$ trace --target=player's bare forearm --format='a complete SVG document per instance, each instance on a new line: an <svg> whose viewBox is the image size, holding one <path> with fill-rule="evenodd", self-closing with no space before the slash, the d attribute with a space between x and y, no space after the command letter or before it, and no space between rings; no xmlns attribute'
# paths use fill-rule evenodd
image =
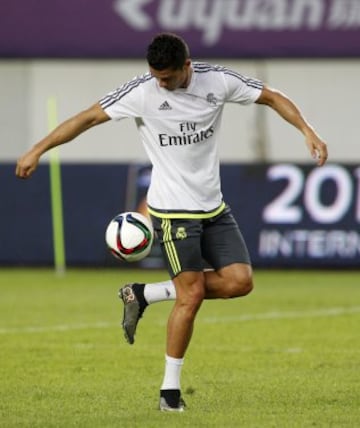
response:
<svg viewBox="0 0 360 428"><path fill-rule="evenodd" d="M256 103L263 104L267 105L276 111L280 116L299 130L304 135L306 144L312 156L317 162L319 166L323 165L326 161L328 156L326 143L321 138L310 124L309 124L293 101L279 91L265 87Z"/></svg>
<svg viewBox="0 0 360 428"><path fill-rule="evenodd" d="M42 154L55 147L68 142L72 140L88 129L96 125L104 122L110 119L102 109L98 103L88 109L83 111L62 123L57 127L48 135L36 144L17 161L16 174L19 178L28 178L36 169Z"/></svg>

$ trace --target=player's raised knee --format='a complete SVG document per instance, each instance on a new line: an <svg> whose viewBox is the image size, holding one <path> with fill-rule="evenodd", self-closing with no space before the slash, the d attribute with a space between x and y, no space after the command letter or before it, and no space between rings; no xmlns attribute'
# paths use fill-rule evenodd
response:
<svg viewBox="0 0 360 428"><path fill-rule="evenodd" d="M242 279L239 283L238 289L239 289L240 294L238 295L243 296L244 296L248 294L253 290L254 286L252 276L247 276L247 277Z"/></svg>
<svg viewBox="0 0 360 428"><path fill-rule="evenodd" d="M239 297L244 296L248 294L252 291L254 286L253 284L253 280L251 268L246 268L238 269L234 271L232 276L229 280L227 286L228 293L228 297Z"/></svg>

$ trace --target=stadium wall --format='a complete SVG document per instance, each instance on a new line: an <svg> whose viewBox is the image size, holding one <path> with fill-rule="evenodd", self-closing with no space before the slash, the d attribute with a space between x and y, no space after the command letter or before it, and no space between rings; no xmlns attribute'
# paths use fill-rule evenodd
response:
<svg viewBox="0 0 360 428"><path fill-rule="evenodd" d="M1 161L13 161L26 149L48 132L47 102L50 96L56 98L59 122L95 102L106 93L136 75L143 73L147 65L141 60L122 61L108 60L30 60L0 60L0 108L2 113L0 119ZM358 138L359 132L357 101L360 95L360 59L324 60L210 60L236 69L246 75L255 76L282 90L295 99L305 114L328 142L331 160L337 162L351 162L360 155ZM223 137L220 152L223 162L286 161L307 162L309 157L301 135L281 120L275 113L264 107L256 106L243 107L228 105L224 114ZM146 161L133 121L126 120L121 123L109 123L80 136L76 142L61 147L61 159L66 162L121 162Z"/></svg>

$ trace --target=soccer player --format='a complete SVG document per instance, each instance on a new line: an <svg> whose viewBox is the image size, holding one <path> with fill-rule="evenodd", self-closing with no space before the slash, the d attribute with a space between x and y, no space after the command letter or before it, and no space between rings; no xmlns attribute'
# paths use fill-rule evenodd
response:
<svg viewBox="0 0 360 428"><path fill-rule="evenodd" d="M251 292L253 286L251 262L243 237L228 205L223 200L220 183L218 150L220 122L225 103L230 102L245 105L255 103L269 106L303 134L307 147L319 166L327 161L327 146L303 116L298 107L287 96L256 79L247 77L225 67L199 62L192 62L187 44L175 34L161 33L152 40L147 50L148 72L124 84L90 107L62 123L18 160L16 175L21 178L28 178L36 168L41 155L51 148L70 141L91 127L108 121L130 117L135 119L144 147L153 166L151 181L147 197L148 206L171 280L160 284L128 284L119 291L124 304L123 328L128 342L133 344L137 323L148 303L169 299L176 299L168 320L165 371L160 391L160 411L184 411L184 403L181 396L180 377L183 360L191 338L195 317L204 299L241 297ZM204 270L204 259L213 269Z"/></svg>

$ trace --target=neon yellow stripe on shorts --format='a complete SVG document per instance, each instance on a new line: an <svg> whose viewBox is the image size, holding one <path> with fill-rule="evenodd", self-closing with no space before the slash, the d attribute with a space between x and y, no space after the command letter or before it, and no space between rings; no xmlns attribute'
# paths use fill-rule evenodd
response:
<svg viewBox="0 0 360 428"><path fill-rule="evenodd" d="M174 273L176 275L181 271L181 267L176 250L175 246L172 239L171 232L171 220L163 218L161 224L163 231L163 238L164 246L169 262Z"/></svg>
<svg viewBox="0 0 360 428"><path fill-rule="evenodd" d="M221 205L214 210L209 212L189 212L191 211L183 212L172 212L170 211L165 213L152 208L152 207L148 206L148 210L150 214L156 217L164 219L179 219L183 218L188 219L208 219L216 216L220 214L224 210L226 206L225 202L222 202Z"/></svg>

